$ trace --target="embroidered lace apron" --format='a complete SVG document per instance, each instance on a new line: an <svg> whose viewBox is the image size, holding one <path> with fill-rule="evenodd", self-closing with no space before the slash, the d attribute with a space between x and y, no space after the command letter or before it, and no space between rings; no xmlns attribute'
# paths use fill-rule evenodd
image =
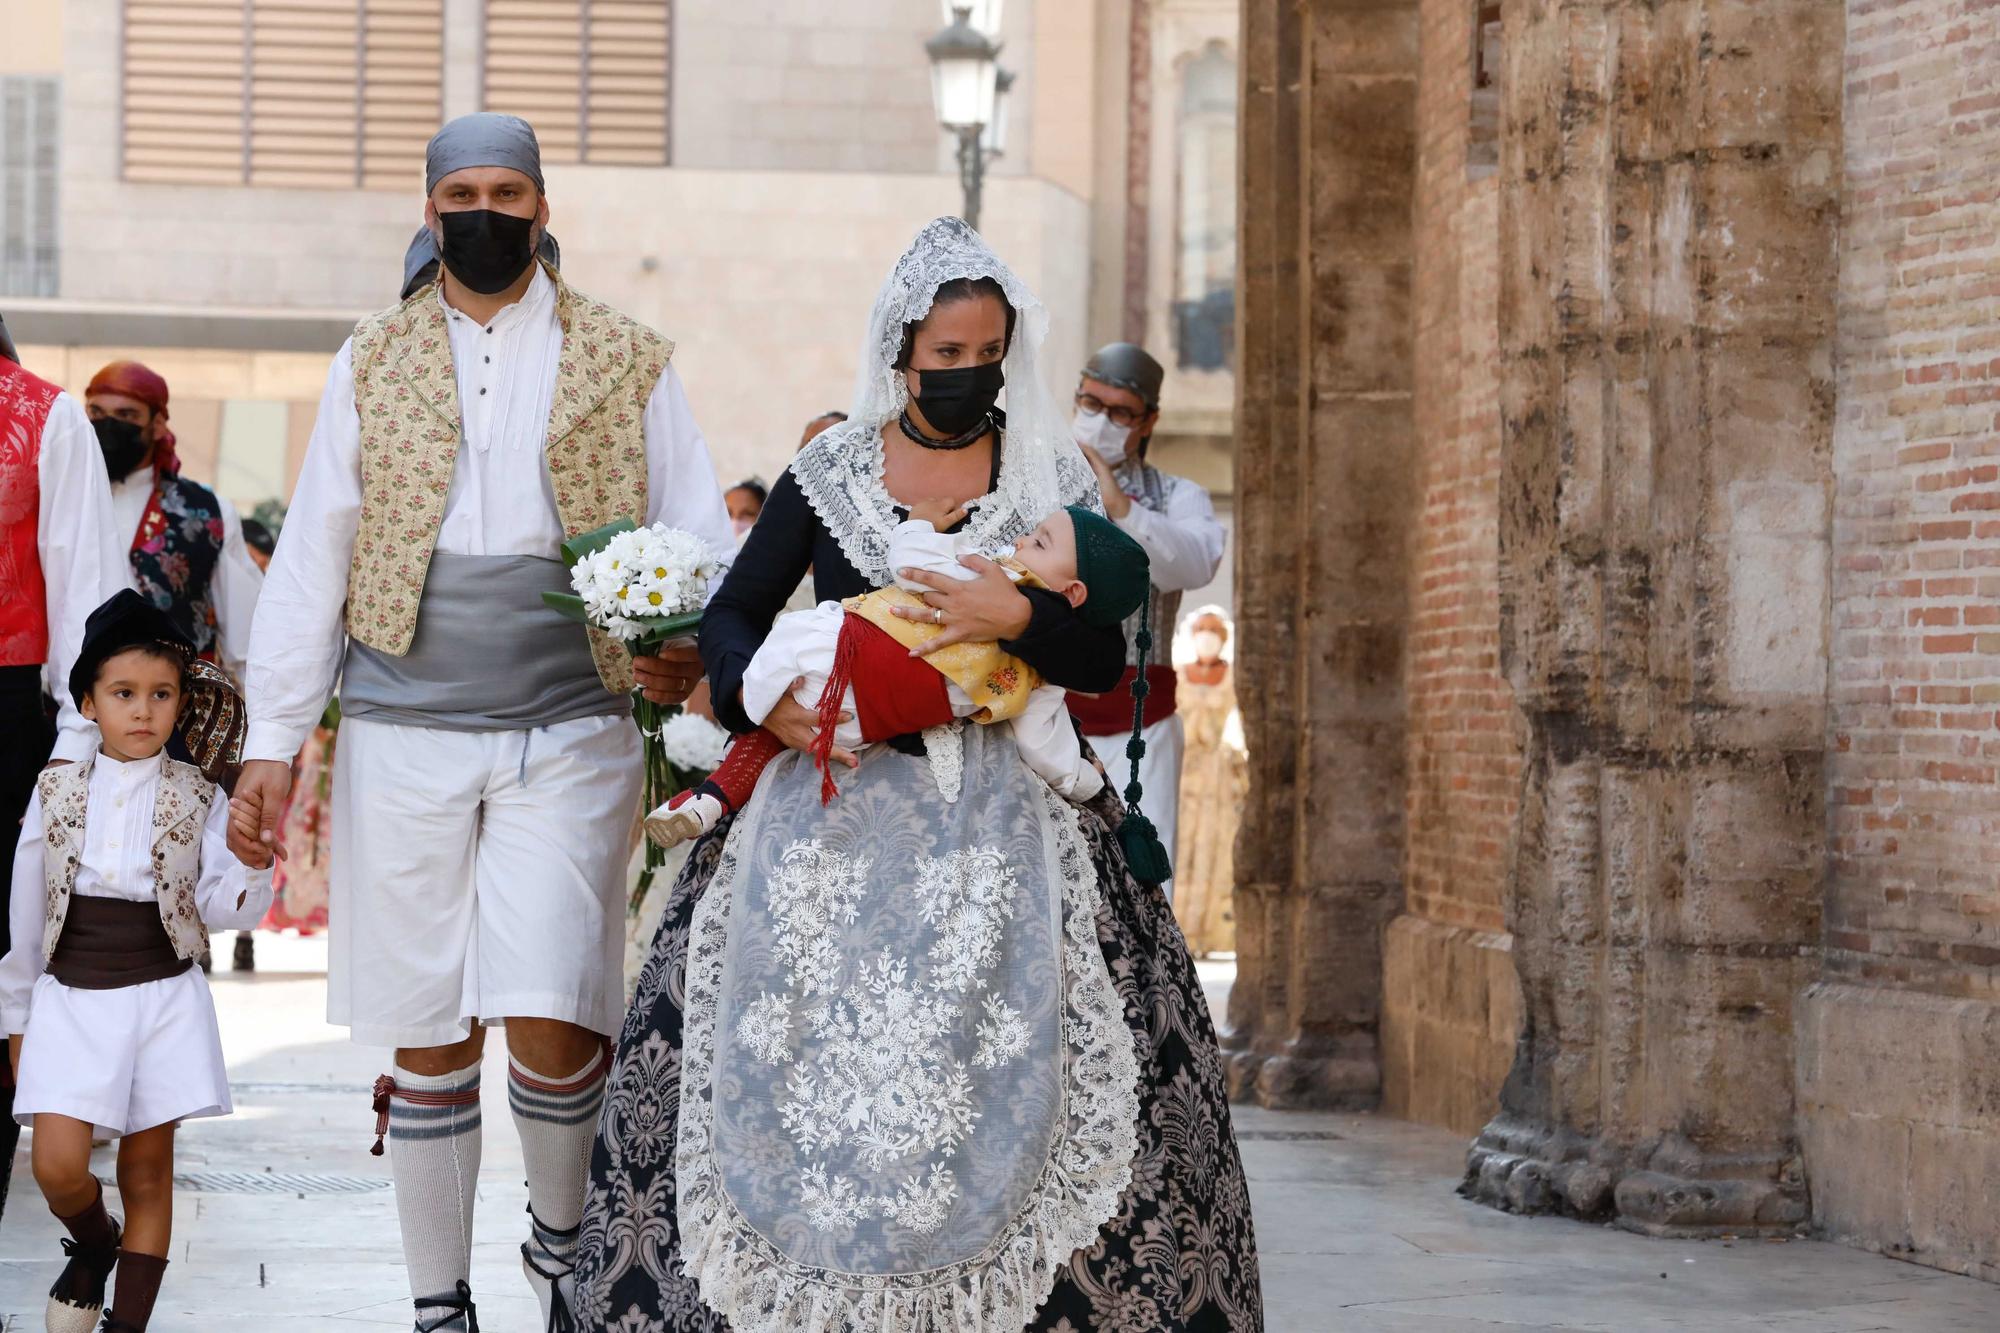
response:
<svg viewBox="0 0 2000 1333"><path fill-rule="evenodd" d="M1020 1329L1047 1296L1058 1268L1116 1214L1136 1146L1137 1058L1096 935L1098 888L1074 811L1023 765L1003 724L930 733L931 763L877 746L831 804L821 807L819 774L796 753L774 761L730 835L712 886L696 911L687 974L685 1059L676 1167L685 1262L705 1301L741 1332Z"/></svg>

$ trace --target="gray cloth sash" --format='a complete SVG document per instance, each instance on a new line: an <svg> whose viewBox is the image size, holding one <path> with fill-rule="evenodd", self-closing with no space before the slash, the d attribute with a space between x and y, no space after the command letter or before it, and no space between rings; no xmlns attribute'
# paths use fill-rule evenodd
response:
<svg viewBox="0 0 2000 1333"><path fill-rule="evenodd" d="M607 691L597 672L584 628L544 604L542 591L570 592L568 570L560 561L529 556L470 556L437 554L431 561L410 652L399 658L350 640L339 694L343 717L454 731L524 730L587 717L630 713L630 698Z"/></svg>

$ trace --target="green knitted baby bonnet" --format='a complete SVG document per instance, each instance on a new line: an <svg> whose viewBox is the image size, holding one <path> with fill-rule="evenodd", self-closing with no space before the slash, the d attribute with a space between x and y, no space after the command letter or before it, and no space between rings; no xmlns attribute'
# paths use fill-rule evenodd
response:
<svg viewBox="0 0 2000 1333"><path fill-rule="evenodd" d="M1077 576L1089 592L1077 615L1098 628L1121 624L1146 601L1150 585L1149 559L1140 544L1104 517L1080 506L1070 506L1076 549Z"/></svg>

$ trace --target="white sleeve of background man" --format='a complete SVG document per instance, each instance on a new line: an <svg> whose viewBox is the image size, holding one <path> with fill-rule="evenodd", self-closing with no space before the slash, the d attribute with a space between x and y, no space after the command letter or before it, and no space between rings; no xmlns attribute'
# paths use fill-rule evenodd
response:
<svg viewBox="0 0 2000 1333"><path fill-rule="evenodd" d="M1204 587L1215 578L1224 552L1225 530L1215 516L1210 497L1204 488L1183 479L1173 488L1164 513L1155 512L1134 501L1125 517L1115 521L1118 527L1139 542L1149 557L1152 584L1166 592L1183 591Z"/></svg>
<svg viewBox="0 0 2000 1333"><path fill-rule="evenodd" d="M359 419L355 404L350 340L333 359L291 507L255 609L246 670L246 689L249 720L244 759L291 762L320 718L336 682L345 646L343 611L361 504Z"/></svg>
<svg viewBox="0 0 2000 1333"><path fill-rule="evenodd" d="M1105 780L1093 763L1086 760L1065 702L1065 690L1045 684L1032 691L1023 710L1012 722L1018 752L1027 766L1064 798L1078 802L1090 800L1101 791Z"/></svg>
<svg viewBox="0 0 2000 1333"><path fill-rule="evenodd" d="M42 951L46 896L43 818L39 787L33 792L20 829L12 871L9 907L10 949L0 961L0 1034L17 1035L24 1033L33 986L45 969ZM15 830L6 829L3 836L17 837Z"/></svg>
<svg viewBox="0 0 2000 1333"><path fill-rule="evenodd" d="M648 466L648 524L661 523L690 532L704 540L719 559L733 559L737 546L707 443L693 417L683 385L670 362L650 395L642 422Z"/></svg>
<svg viewBox="0 0 2000 1333"><path fill-rule="evenodd" d="M95 433L81 405L67 393L57 395L44 425L38 460L39 499L37 540L45 588L51 685L59 703L58 737L52 758L77 762L90 754L99 743L96 726L80 715L69 693L68 679L89 614L127 583L129 572L129 534L121 542L113 515L108 476ZM13 837L12 829L0 831L0 836Z"/></svg>
<svg viewBox="0 0 2000 1333"><path fill-rule="evenodd" d="M224 528L223 546L211 580L211 597L217 617L218 653L224 668L239 682L243 679L255 609L265 577L250 556L243 534L241 517L232 502L218 497Z"/></svg>

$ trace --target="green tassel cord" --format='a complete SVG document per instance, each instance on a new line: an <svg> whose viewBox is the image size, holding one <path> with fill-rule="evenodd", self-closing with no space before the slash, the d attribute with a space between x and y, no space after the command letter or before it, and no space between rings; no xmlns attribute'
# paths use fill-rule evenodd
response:
<svg viewBox="0 0 2000 1333"><path fill-rule="evenodd" d="M1144 603L1136 639L1137 657L1140 664L1131 688L1134 704L1132 731L1125 748L1130 765L1130 780L1123 793L1127 811L1117 834L1132 874L1141 881L1157 884L1172 878L1171 862L1156 827L1140 810L1143 788L1139 778L1140 762L1145 752L1143 733L1144 704L1150 689L1144 665L1149 660L1153 639L1150 626L1150 595Z"/></svg>

